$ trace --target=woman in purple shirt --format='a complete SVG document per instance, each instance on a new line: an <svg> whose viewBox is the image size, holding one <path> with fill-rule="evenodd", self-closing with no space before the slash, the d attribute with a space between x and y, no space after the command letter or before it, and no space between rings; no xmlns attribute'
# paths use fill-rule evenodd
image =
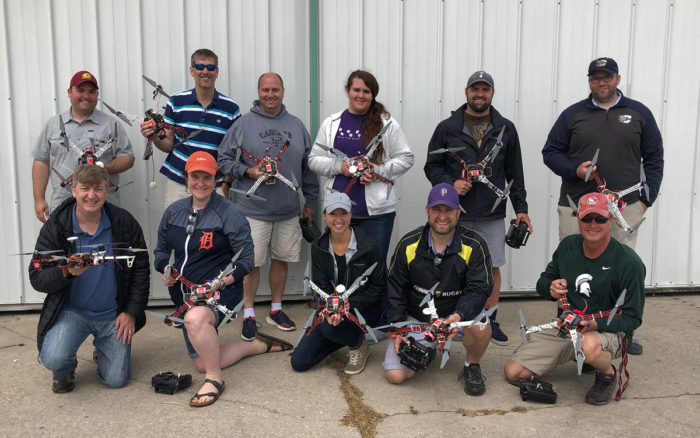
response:
<svg viewBox="0 0 700 438"><path fill-rule="evenodd" d="M394 181L409 170L414 165L414 157L399 124L376 98L380 88L376 78L368 71L356 70L349 75L344 89L348 97L348 108L325 119L318 133L315 144L309 156L309 167L320 176L325 177L326 192L337 191L347 193L354 204L352 214L352 226L358 226L377 243L382 261L386 262L393 226L397 201L396 191L391 189ZM381 132L381 141L373 152L369 150L371 141ZM360 161L361 156L367 161Z"/></svg>

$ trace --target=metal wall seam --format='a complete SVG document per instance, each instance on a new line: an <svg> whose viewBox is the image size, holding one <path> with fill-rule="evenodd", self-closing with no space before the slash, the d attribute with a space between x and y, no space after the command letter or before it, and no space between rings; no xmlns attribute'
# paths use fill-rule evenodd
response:
<svg viewBox="0 0 700 438"><path fill-rule="evenodd" d="M438 103L435 108L436 112L435 119L439 121L442 113L443 98L444 94L443 83L444 41L445 37L444 32L444 12L445 6L443 1L440 1L438 9L438 16L436 21L437 25L436 33L437 35L438 46L436 51L437 55L437 59L435 63L436 69L436 78L437 82L436 87Z"/></svg>
<svg viewBox="0 0 700 438"><path fill-rule="evenodd" d="M266 25L265 34L267 35L266 40L266 65L265 72L270 72L272 69L271 65L272 47L272 36L271 32L272 26L271 24L270 3L271 0L266 0L265 4Z"/></svg>
<svg viewBox="0 0 700 438"><path fill-rule="evenodd" d="M513 116L512 117L517 130L519 123L519 110L521 74L521 52L522 30L522 1L518 1L516 35L517 33L515 55L515 78L516 78L514 91L515 95L514 100ZM507 263L508 269L508 278L510 282L510 288L514 288L515 268L514 263ZM549 221L550 215L546 215L547 221ZM509 226L507 222L505 226Z"/></svg>
<svg viewBox="0 0 700 438"><path fill-rule="evenodd" d="M589 57L589 59L595 59L598 55L597 56L598 50L597 46L598 36L597 38L598 33L599 17L600 5L598 0L594 0L593 17L593 24L592 37L591 48L592 52Z"/></svg>
<svg viewBox="0 0 700 438"><path fill-rule="evenodd" d="M627 50L628 54L627 68L626 74L628 79L627 82L627 88L626 93L629 95L633 95L632 91L633 85L632 66L634 62L634 46L636 26L636 10L637 12L636 4L637 4L636 0L633 0L631 5L630 14L630 27Z"/></svg>
<svg viewBox="0 0 700 438"><path fill-rule="evenodd" d="M478 68L483 70L483 62L484 40L484 33L483 35L484 29L484 0L481 0L479 6L479 26L478 33L480 41L478 47L479 47L478 60Z"/></svg>
<svg viewBox="0 0 700 438"><path fill-rule="evenodd" d="M559 63L559 40L561 33L561 3L557 2L555 10L553 27L554 25L552 54L555 56L552 62L552 84L551 93L553 98L550 104L550 112L549 116L550 126L552 126L558 115L558 103ZM549 192L547 207L547 211L556 211L558 204L558 195L552 196L551 186L556 177L552 172L546 171L546 186ZM546 254L552 254L558 245L558 241L553 242L547 238L546 249ZM550 214L546 214L548 227L552 227L551 219L554 217Z"/></svg>
<svg viewBox="0 0 700 438"><path fill-rule="evenodd" d="M403 121L403 105L405 93L404 86L404 41L403 37L404 31L404 20L405 16L404 12L405 2L404 0L400 0L399 15L399 60L400 66L398 71L399 77L398 79L400 92L398 110L399 111L397 120Z"/></svg>
<svg viewBox="0 0 700 438"><path fill-rule="evenodd" d="M689 242L695 241L695 237L698 233L697 228L693 226L695 216L697 216L698 200L697 190L698 178L697 176L700 171L700 166L698 150L700 147L700 93L698 93L698 102L696 106L696 114L694 150L693 161L695 165L695 170L692 176L692 192L690 214L691 215L690 222ZM693 285L693 267L697 265L695 261L696 257L691 245L688 258L688 262L689 284ZM654 237L656 237L656 232L654 232ZM698 88L700 90L700 82Z"/></svg>
<svg viewBox="0 0 700 438"><path fill-rule="evenodd" d="M351 72L358 68L367 69L364 62L364 54L366 51L364 45L365 40L364 35L364 26L365 22L364 17L364 0L359 0L359 29L360 31L358 36L359 40L357 45L359 52L357 58L359 61L360 65L355 67L351 67Z"/></svg>

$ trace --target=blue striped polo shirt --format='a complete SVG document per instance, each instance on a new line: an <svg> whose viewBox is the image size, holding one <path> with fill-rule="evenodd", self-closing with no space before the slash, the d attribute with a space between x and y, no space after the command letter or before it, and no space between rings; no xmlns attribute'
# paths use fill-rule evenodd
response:
<svg viewBox="0 0 700 438"><path fill-rule="evenodd" d="M190 155L197 151L205 151L217 158L219 145L227 131L234 121L241 116L239 107L234 101L217 91L210 105L205 109L198 101L194 89L191 89L172 95L165 108L164 118L166 122L182 127L189 133L202 129L203 131L191 140L184 142L169 153L161 168L160 172L172 180L184 185L185 181L183 176L186 162ZM175 134L175 142L182 140L181 136Z"/></svg>

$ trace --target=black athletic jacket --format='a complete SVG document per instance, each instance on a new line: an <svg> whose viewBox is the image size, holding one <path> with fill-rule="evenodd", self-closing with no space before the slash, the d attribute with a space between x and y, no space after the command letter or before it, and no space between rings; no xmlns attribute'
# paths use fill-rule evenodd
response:
<svg viewBox="0 0 700 438"><path fill-rule="evenodd" d="M569 206L566 196L568 193L576 203L583 194L596 191L596 181L592 178L587 183L576 176L576 168L583 162L593 159L596 149L601 149L596 170L607 183L607 188L613 190L622 190L630 187L640 181L640 162L643 165L650 193L641 195L637 190L624 197L625 202L631 203L640 200L647 206L651 206L658 194L663 175L663 144L661 135L651 111L638 101L625 97L620 91L621 99L616 105L607 110L592 105L591 96L572 105L563 111L553 126L542 151L544 162L553 172L562 178L559 202L559 206Z"/></svg>
<svg viewBox="0 0 700 438"><path fill-rule="evenodd" d="M438 264L435 256L428 246L428 232L429 228L427 224L406 234L398 244L392 258L387 285L387 292L389 303L387 318L389 322L405 321L408 315L420 321L428 322L429 318L418 306L426 294L438 280L440 283L436 291L435 303L439 317L444 318L453 313L458 313L463 321L470 320L482 310L493 289L492 265L488 246L485 240L480 234L464 225L457 225L452 243Z"/></svg>
<svg viewBox="0 0 700 438"><path fill-rule="evenodd" d="M351 308L357 308L370 325L376 325L380 312L382 298L386 292L386 278L385 265L381 258L375 242L358 227L352 227L357 243L357 251L351 258L347 264L346 278L338 279L334 256L329 250L329 241L330 231L326 231L323 235L314 241L311 248L312 269L311 278L316 285L328 294L334 293L331 280L336 284L342 284L348 287L367 269L374 263L378 262L377 266L373 271L366 284L349 297Z"/></svg>
<svg viewBox="0 0 700 438"><path fill-rule="evenodd" d="M463 132L466 102L448 118L438 124L429 143L424 173L433 186L443 182L451 185L462 176L463 165L447 153L437 154L430 154L430 152L443 147L467 147L457 153L462 159L476 163L482 160L493 148L502 127L506 125L503 139L503 146L496 157L487 167L491 169L492 175L487 178L502 191L509 181L514 180L510 192L510 197L515 213L527 213L528 209L519 139L514 124L500 115L492 105L491 110L491 125L482 140L482 146L478 147L474 139L470 134ZM460 203L467 213L461 213L460 220L488 220L506 218L506 202L501 202L492 214L491 210L497 198L496 194L483 183L475 183L467 194L460 197Z"/></svg>
<svg viewBox="0 0 700 438"><path fill-rule="evenodd" d="M145 310L149 297L150 273L148 252L136 252L132 268L127 267L125 263L114 264L117 282L117 314L124 312L134 316L136 332L146 324ZM38 325L37 345L40 352L46 334L53 324L64 303L65 298L70 291L71 279L64 277L60 268L56 266L40 270L35 269L30 262L29 271L30 281L34 289L47 294L43 304ZM35 247L35 251L64 250L66 254L70 254L70 246L67 238L73 236L72 225L73 207L76 203L75 198L71 197L63 202L51 215L41 229ZM135 248L147 248L141 227L133 216L126 210L106 202L104 208L111 222L113 242L127 242L123 245Z"/></svg>

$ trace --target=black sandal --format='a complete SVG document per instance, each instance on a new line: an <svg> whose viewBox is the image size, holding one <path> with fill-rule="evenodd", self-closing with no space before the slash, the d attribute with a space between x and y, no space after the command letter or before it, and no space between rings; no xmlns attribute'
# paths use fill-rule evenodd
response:
<svg viewBox="0 0 700 438"><path fill-rule="evenodd" d="M224 392L225 386L225 382L220 383L214 380L209 379L205 379L203 383L209 383L213 385L218 391L217 393L211 392L203 394L197 393L191 398L190 403L190 407L203 407L208 406L216 402L220 396ZM196 403L195 401L202 397L213 397L213 399L203 403Z"/></svg>
<svg viewBox="0 0 700 438"><path fill-rule="evenodd" d="M265 353L269 353L274 346L281 346L281 350L278 351L285 351L290 350L295 347L290 343L281 339L268 335L258 331L256 334L256 339L266 343L267 348Z"/></svg>

